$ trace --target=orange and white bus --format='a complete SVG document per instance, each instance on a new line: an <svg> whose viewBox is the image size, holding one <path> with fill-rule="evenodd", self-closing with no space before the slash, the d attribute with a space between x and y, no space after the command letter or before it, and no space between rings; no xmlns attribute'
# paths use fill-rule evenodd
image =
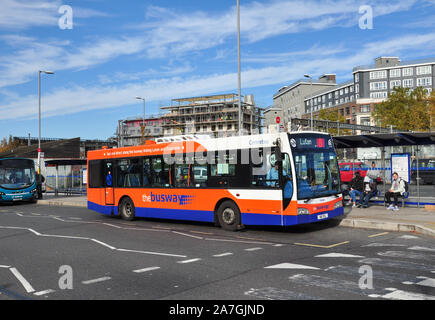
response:
<svg viewBox="0 0 435 320"><path fill-rule="evenodd" d="M228 230L237 230L244 225L276 225L285 226L316 222L343 215L343 201L338 164L335 149L330 135L316 132L297 132L218 138L194 137L163 138L158 142L150 141L141 146L88 151L88 208L103 214L121 217L128 220L140 217L213 222Z"/></svg>

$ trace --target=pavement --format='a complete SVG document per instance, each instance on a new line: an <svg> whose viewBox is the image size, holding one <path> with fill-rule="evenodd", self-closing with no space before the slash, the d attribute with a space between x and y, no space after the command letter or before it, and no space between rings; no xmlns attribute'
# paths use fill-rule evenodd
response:
<svg viewBox="0 0 435 320"><path fill-rule="evenodd" d="M373 205L368 208L357 208L345 207L346 217L341 219L340 226L354 228L383 230L384 231L408 232L420 234L428 236L435 237L435 211L433 206L424 206L420 208L414 207L408 207L402 208L397 212L390 211L381 205ZM60 206L79 207L87 208L87 196L64 196L44 195L44 199L38 201L38 205Z"/></svg>

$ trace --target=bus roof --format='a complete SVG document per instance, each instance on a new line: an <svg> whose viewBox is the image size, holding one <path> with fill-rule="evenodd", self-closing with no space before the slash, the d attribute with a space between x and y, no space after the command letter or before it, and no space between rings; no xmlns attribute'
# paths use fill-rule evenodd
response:
<svg viewBox="0 0 435 320"><path fill-rule="evenodd" d="M282 133L276 133L253 135L226 137L207 139L202 138L196 139L189 135L189 140L185 141L164 142L160 143L144 145L119 148L97 150L89 151L87 156L88 160L105 159L125 157L136 157L169 154L189 153L211 151L258 148L263 147L275 147L277 138L285 139L288 133L284 132ZM304 132L292 132L288 134L317 134L328 135L327 133L302 131Z"/></svg>

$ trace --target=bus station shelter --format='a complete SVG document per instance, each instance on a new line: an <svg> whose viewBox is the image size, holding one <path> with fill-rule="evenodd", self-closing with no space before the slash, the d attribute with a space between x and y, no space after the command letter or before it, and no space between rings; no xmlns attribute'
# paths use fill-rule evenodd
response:
<svg viewBox="0 0 435 320"><path fill-rule="evenodd" d="M410 204L415 204L419 207L423 204L435 204L433 203L425 203L421 201L420 192L421 188L420 183L420 173L422 169L428 169L426 168L420 168L421 159L419 159L419 151L424 146L428 146L435 145L435 132L394 132L396 133L367 134L348 136L339 136L333 138L336 149L365 148L379 148L381 151L381 159L383 175L384 189L383 195L386 191L387 173L387 165L385 157L385 152L387 147L406 147L413 146L415 151L415 156L416 166L409 170L416 170L416 184L417 188L411 191L411 195L413 197L417 196L417 202L406 202ZM430 196L435 198L435 192ZM415 190L418 195L412 194Z"/></svg>
<svg viewBox="0 0 435 320"><path fill-rule="evenodd" d="M60 191L68 194L79 193L81 194L83 190L83 180L84 173L83 169L87 164L87 160L83 159L58 159L54 160L45 160L45 166L49 168L55 168L55 187L54 189L56 197ZM59 176L59 167L70 168L68 170L71 174L71 176ZM81 169L75 173L71 168L78 167Z"/></svg>

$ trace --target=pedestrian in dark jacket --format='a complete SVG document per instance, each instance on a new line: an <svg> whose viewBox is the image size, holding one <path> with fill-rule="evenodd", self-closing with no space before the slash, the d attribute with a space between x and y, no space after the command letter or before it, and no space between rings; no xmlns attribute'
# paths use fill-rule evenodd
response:
<svg viewBox="0 0 435 320"><path fill-rule="evenodd" d="M363 195L364 182L359 171L358 170L355 174L355 175L350 184L350 192L351 200L353 204L353 207L356 207L356 197L358 196L361 198Z"/></svg>
<svg viewBox="0 0 435 320"><path fill-rule="evenodd" d="M376 181L372 179L367 175L364 179L364 183L363 194L359 202L358 207L368 208L369 204L369 200L376 195L377 191L377 186Z"/></svg>

